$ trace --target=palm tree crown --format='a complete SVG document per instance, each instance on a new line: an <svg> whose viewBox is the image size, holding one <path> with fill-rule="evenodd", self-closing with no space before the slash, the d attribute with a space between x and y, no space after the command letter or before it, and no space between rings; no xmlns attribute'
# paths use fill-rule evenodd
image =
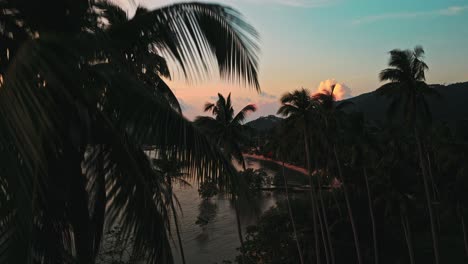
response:
<svg viewBox="0 0 468 264"><path fill-rule="evenodd" d="M283 95L280 100L282 105L277 112L279 115L294 117L292 116L301 117L307 117L307 112L313 108L313 102L310 95L312 93L307 89L303 88L300 90L295 90L293 93L289 92Z"/></svg>
<svg viewBox="0 0 468 264"><path fill-rule="evenodd" d="M423 61L424 57L424 50L421 46L417 46L412 50L401 50L397 49L390 51L389 68L382 70L379 76L381 81L387 81L389 82L377 90L380 94L385 95L393 99L388 110L389 115L394 115L398 108L405 115L405 120L411 124L419 120L427 120L430 116L430 111L427 104L425 96L437 93L425 83L425 73L428 69L427 64Z"/></svg>
<svg viewBox="0 0 468 264"><path fill-rule="evenodd" d="M256 106L252 104L247 105L235 115L231 99L231 94L229 94L226 99L223 95L218 94L218 100L214 103L206 103L203 110L208 113L210 110L214 117L198 116L195 120L195 124L203 130L208 135L213 138L216 143L223 148L225 154L230 158L234 158L238 161L245 167L245 163L242 155L242 151L240 147L240 144L247 141L246 132L243 123L248 113L256 111Z"/></svg>

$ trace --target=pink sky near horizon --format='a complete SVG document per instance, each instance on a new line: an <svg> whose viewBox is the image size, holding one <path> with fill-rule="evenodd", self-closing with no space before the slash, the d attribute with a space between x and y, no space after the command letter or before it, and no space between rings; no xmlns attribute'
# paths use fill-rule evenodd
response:
<svg viewBox="0 0 468 264"><path fill-rule="evenodd" d="M254 88L227 82L219 79L192 84L188 84L185 80L178 78L175 80L167 82L173 90L180 102L185 117L192 120L199 115L209 115L203 112L204 103L217 101L217 94L220 93L226 97L230 92L233 102L233 106L236 113L238 111L248 104L253 104L257 106L257 111L248 115L247 120L252 120L262 116L271 115L275 115L280 105L279 99L283 94L303 87L309 89L312 94L321 91L330 90L330 85L337 83L332 79L328 79L314 85L304 86L299 86L285 85L283 89L278 85L270 84L270 86L262 85L261 92L257 92ZM351 89L341 82L336 85L335 92L338 100L349 98L352 94ZM262 83L268 83L266 80Z"/></svg>
<svg viewBox="0 0 468 264"><path fill-rule="evenodd" d="M280 105L278 100L284 93L305 87L313 92L329 86L330 80L335 80L342 85L344 97L354 96L373 91L381 85L378 78L379 72L387 67L389 51L396 48L405 49L412 48L416 45L423 45L426 51L426 61L430 68L427 74L427 83L451 83L468 81L468 73L466 65L468 35L468 28L459 26L468 22L468 8L462 0L369 1L347 0L202 0L232 6L241 12L246 20L256 28L260 35L259 72L259 81L263 94L259 94L252 88L226 82L215 76L209 81L188 84L185 80L173 72L173 80L168 83L180 101L185 115L189 120L198 115L208 115L202 111L205 102L215 102L218 91L226 96L231 91L236 112L249 103L256 104L259 110L249 116L248 121L264 115L275 114ZM185 0L132 0L151 9ZM126 2L129 0L114 0L118 2Z"/></svg>

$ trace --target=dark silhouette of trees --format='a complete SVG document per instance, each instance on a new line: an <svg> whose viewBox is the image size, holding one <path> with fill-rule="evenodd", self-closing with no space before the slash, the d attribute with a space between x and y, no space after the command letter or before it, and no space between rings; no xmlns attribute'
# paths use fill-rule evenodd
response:
<svg viewBox="0 0 468 264"><path fill-rule="evenodd" d="M175 152L179 161L186 162L190 172L198 182L208 178L216 179L228 189L234 189L235 181L227 179L237 174L216 146L181 116L177 100L162 79L170 77L167 61L173 61L188 80L203 79L211 76L213 67L217 67L221 77L259 89L257 74L257 33L235 10L221 5L197 3L179 3L151 11L138 7L134 16L130 18L110 1L81 0L73 1L47 0L43 1L3 0L0 4L0 131L0 156L2 160L2 172L0 176L0 248L0 263L93 263L99 250L105 226L121 226L122 243L132 249L130 254L143 256L146 263L172 263L172 256L167 236L168 214L165 204L165 186L156 173L142 147L147 146L163 151Z"/></svg>

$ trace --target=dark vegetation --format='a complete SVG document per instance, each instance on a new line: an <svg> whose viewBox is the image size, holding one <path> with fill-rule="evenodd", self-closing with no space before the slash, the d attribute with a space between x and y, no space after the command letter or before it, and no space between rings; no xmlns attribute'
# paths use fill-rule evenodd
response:
<svg viewBox="0 0 468 264"><path fill-rule="evenodd" d="M217 208L210 206L209 198L221 192L231 199L236 211L240 248L239 263L412 263L468 263L468 242L466 224L468 213L468 162L468 124L465 103L467 83L444 86L425 84L425 73L428 67L423 61L424 49L390 51L389 68L381 71L380 78L385 84L375 92L340 102L335 101L333 91L312 95L305 89L284 94L278 113L284 120L272 116L249 123L260 131L255 134L244 123L247 114L257 109L249 104L235 115L230 96L218 95L218 100L204 107L212 116L198 117L193 123L183 118L178 100L164 80L171 77L169 62L189 80L202 80L211 76L216 68L221 77L260 89L257 76L257 33L235 10L221 5L198 3L180 3L154 10L137 7L132 18L110 1L84 0L0 0L0 263L92 263L101 262L128 263L172 263L170 221L175 221L180 254L184 255L177 219L179 209L172 188L174 182L199 183L204 209L197 224L203 226L214 217ZM282 181L285 198L262 216L257 226L248 228L245 238L239 217L240 200L255 197L270 181L262 170L246 169L242 151L264 154L281 162L299 164L307 169L303 193L291 195L287 175L283 172L274 179L275 185ZM236 171L231 160L236 160L244 170Z"/></svg>
<svg viewBox="0 0 468 264"><path fill-rule="evenodd" d="M125 250L124 259L110 257L116 261L141 261L145 263L172 263L170 220L177 217L171 184L182 176L162 159L167 157L183 164L184 179L194 182L212 181L234 198L239 191L237 173L230 162L217 146L182 116L179 103L166 81L175 69L189 81L206 79L214 75L227 80L247 85L259 90L257 75L257 33L236 10L221 5L201 3L179 3L152 10L136 6L134 1L127 1L135 12L131 17L113 1L99 0L0 0L0 263L95 263L100 253L107 254L107 250L101 251L103 236L111 233L119 245L116 251Z"/></svg>
<svg viewBox="0 0 468 264"><path fill-rule="evenodd" d="M283 106L279 111L285 118L266 133L261 131L257 135L264 144L256 149L259 154L271 156L275 159L308 167L306 156L310 156L311 176L310 195L297 193L289 203L294 217L289 212L288 203L282 202L264 214L257 225L249 228L244 248L249 263L300 263L302 257L305 263L463 263L468 261L468 250L466 220L468 214L466 190L468 189L466 157L468 150L468 113L462 106L468 95L468 82L449 85L426 85L424 73L427 68L422 59L423 49L419 47L410 51L395 50L391 52L390 68L381 72L381 79L390 81L374 92L336 103L332 93L312 95L306 89L287 94L282 98ZM336 178L342 185L332 187Z"/></svg>

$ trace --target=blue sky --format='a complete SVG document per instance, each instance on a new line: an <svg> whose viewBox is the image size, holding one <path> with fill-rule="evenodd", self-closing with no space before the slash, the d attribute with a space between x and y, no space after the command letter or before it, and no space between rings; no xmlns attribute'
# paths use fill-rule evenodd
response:
<svg viewBox="0 0 468 264"><path fill-rule="evenodd" d="M278 98L284 93L304 86L315 92L322 81L333 79L347 87L345 98L374 90L379 87L378 72L385 68L388 58L388 51L395 48L411 48L419 44L424 46L430 70L427 75L429 83L448 83L468 81L468 0L333 0L223 0L217 2L236 7L259 32L261 37L260 83L264 94L260 95L248 88L232 85L216 79L210 82L189 85L179 78L170 83L185 106L185 112L188 118L201 114L202 105L219 91L223 93L232 92L237 108L247 103L256 103L260 108L258 113L251 117L274 113L278 106ZM150 7L157 7L175 1L145 0L144 4Z"/></svg>

